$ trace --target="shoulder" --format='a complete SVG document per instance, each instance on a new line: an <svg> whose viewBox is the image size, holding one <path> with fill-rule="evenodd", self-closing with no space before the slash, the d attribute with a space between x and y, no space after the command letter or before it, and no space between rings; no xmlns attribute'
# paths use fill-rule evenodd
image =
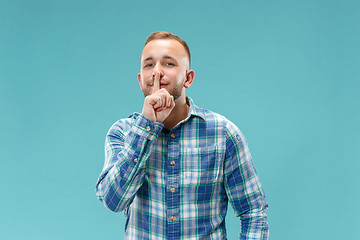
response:
<svg viewBox="0 0 360 240"><path fill-rule="evenodd" d="M203 118L207 123L210 123L215 122L218 127L222 127L228 132L231 134L238 132L241 132L239 128L230 120L226 117L216 112L204 108L196 107L197 109L195 110L200 113L199 116Z"/></svg>
<svg viewBox="0 0 360 240"><path fill-rule="evenodd" d="M209 127L215 128L218 129L218 133L222 132L226 139L230 141L235 143L241 147L247 144L247 141L244 135L237 125L226 117L220 114L210 110L203 108L197 107L197 110L204 119Z"/></svg>

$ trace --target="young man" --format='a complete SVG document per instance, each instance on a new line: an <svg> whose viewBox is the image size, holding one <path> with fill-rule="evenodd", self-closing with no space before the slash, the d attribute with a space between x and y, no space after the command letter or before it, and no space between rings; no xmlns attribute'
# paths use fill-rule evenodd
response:
<svg viewBox="0 0 360 240"><path fill-rule="evenodd" d="M238 128L224 117L208 110L197 107L185 94L185 89L192 85L195 75L194 71L190 69L190 53L187 44L179 37L167 32L157 32L150 35L145 44L141 57L141 69L138 75L139 85L145 96L142 113L134 113L130 117L117 121L110 129L106 137L105 150L105 165L96 185L97 197L112 211L124 211L127 218L125 229L125 239L226 239L225 218L229 200L241 222L240 239L268 239L267 202L253 164L246 140Z"/></svg>

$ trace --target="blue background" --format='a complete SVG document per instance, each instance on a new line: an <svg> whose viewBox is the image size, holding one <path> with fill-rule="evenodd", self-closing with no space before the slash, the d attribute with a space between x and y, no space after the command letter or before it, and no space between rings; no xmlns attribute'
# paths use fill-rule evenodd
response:
<svg viewBox="0 0 360 240"><path fill-rule="evenodd" d="M122 213L113 213L105 209L95 196L95 183L102 168L104 156L103 149L106 132L115 121L142 109L143 96L138 86L139 59L145 39L152 31L165 30L179 35L188 42L192 53L192 66L196 74L194 85L186 92L198 105L223 114L239 126L248 140L255 164L270 204L269 219L271 239L356 239L358 235L359 216L360 118L359 106L360 76L360 2L354 0L254 1L98 1L0 0L0 179L1 183L0 216L0 239L123 239L125 217ZM230 207L227 219L228 239L236 239L239 231L239 223Z"/></svg>

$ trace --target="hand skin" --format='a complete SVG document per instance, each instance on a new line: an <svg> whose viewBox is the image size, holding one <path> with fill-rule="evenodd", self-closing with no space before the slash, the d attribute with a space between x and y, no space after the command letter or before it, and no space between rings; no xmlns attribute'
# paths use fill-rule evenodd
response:
<svg viewBox="0 0 360 240"><path fill-rule="evenodd" d="M164 88L160 89L160 72L156 72L154 78L153 89L152 94L145 97L144 103L142 111L142 114L149 118L153 122L158 122L163 123L165 119L169 116L172 110L174 109L175 105L174 97L170 95L170 93Z"/></svg>

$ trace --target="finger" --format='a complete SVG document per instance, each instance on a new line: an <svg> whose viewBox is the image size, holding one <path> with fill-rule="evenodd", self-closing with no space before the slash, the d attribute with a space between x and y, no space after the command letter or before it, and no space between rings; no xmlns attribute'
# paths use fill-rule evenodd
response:
<svg viewBox="0 0 360 240"><path fill-rule="evenodd" d="M174 96L171 95L171 103L170 107L172 108L175 107L175 103Z"/></svg>
<svg viewBox="0 0 360 240"><path fill-rule="evenodd" d="M154 80L153 89L155 93L157 91L160 90L160 72L156 72L154 78Z"/></svg>
<svg viewBox="0 0 360 240"><path fill-rule="evenodd" d="M171 96L166 89L161 89L159 93L162 98L162 105L165 110L167 108L170 107L171 103Z"/></svg>
<svg viewBox="0 0 360 240"><path fill-rule="evenodd" d="M171 107L173 99L173 96L169 95L171 94L168 94L166 100L166 107Z"/></svg>
<svg viewBox="0 0 360 240"><path fill-rule="evenodd" d="M161 107L162 107L163 103L162 97L161 96L157 96L156 101L155 99L155 104L153 105L154 107L152 108L157 109Z"/></svg>

